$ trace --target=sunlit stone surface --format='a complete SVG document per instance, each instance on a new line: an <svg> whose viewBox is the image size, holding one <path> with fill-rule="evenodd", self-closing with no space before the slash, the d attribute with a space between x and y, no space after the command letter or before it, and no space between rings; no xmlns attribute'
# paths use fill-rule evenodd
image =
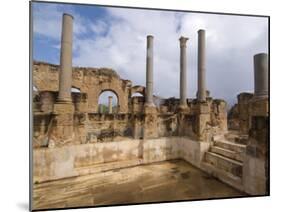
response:
<svg viewBox="0 0 281 212"><path fill-rule="evenodd" d="M35 209L72 207L95 206L103 205L122 204L153 202L183 200L189 200L213 198L230 197L245 196L246 194L240 192L205 173L182 160L172 160L161 162L121 169L117 169L100 173L48 182L40 184L34 186L34 203Z"/></svg>

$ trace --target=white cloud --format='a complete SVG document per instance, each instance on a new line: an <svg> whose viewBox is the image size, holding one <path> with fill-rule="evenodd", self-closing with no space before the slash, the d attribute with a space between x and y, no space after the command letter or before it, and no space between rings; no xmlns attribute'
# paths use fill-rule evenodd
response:
<svg viewBox="0 0 281 212"><path fill-rule="evenodd" d="M188 76L188 97L195 97L197 86L197 31L205 28L207 39L207 87L214 98L223 98L233 102L239 92L253 90L253 55L260 52L267 52L267 19L254 17L217 15L197 13L180 13L161 11L142 10L114 8L108 8L105 19L92 21L74 12L76 29L74 34L82 33L88 30L92 30L93 34L82 39L77 36L74 42L74 48L75 54L73 60L73 65L99 67L107 67L115 69L122 78L132 80L134 84L145 85L146 36L150 34L154 35L154 93L164 97L179 96L179 37L183 35L190 38L187 44ZM59 38L61 15L60 10L50 12L56 17L56 21L45 14L39 16L42 22L37 28L37 33L42 32L41 24L46 26L44 32L46 36ZM49 27L55 25L55 29Z"/></svg>

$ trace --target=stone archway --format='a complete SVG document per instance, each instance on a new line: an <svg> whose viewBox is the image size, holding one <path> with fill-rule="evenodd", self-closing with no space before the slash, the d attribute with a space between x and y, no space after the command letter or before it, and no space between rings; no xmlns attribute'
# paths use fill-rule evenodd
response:
<svg viewBox="0 0 281 212"><path fill-rule="evenodd" d="M99 94L98 101L98 113L105 113L105 111L109 112L109 99L111 96L111 113L118 113L119 111L119 100L118 96L115 91L110 90L106 89L108 90L104 90Z"/></svg>

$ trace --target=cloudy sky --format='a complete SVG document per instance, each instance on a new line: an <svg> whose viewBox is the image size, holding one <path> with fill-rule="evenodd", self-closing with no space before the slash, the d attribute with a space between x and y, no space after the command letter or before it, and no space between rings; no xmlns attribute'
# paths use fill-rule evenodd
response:
<svg viewBox="0 0 281 212"><path fill-rule="evenodd" d="M268 18L258 17L221 15L153 10L132 9L64 4L33 3L33 12L34 40L33 44L34 58L36 60L59 64L61 27L62 14L66 12L72 14L74 18L73 65L88 67L108 67L117 71L121 78L131 80L134 85L145 85L146 38L149 34L154 36L154 93L162 97L179 97L179 36L189 37L187 44L187 59L188 63L187 76L187 93L189 98L194 98L197 90L197 30L206 29L207 71L207 87L212 97L225 99L231 104L235 103L237 94L247 91L253 92L253 55L262 52L268 53Z"/></svg>

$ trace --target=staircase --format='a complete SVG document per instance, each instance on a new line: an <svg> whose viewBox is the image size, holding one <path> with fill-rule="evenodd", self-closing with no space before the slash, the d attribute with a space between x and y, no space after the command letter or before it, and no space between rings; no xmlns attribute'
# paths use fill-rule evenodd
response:
<svg viewBox="0 0 281 212"><path fill-rule="evenodd" d="M224 135L226 136L218 136L213 138L214 144L205 154L204 159L202 163L202 169L206 171L215 177L224 182L240 190L243 190L242 182L243 166L243 160L245 152L246 145L234 142L236 140L234 136Z"/></svg>

